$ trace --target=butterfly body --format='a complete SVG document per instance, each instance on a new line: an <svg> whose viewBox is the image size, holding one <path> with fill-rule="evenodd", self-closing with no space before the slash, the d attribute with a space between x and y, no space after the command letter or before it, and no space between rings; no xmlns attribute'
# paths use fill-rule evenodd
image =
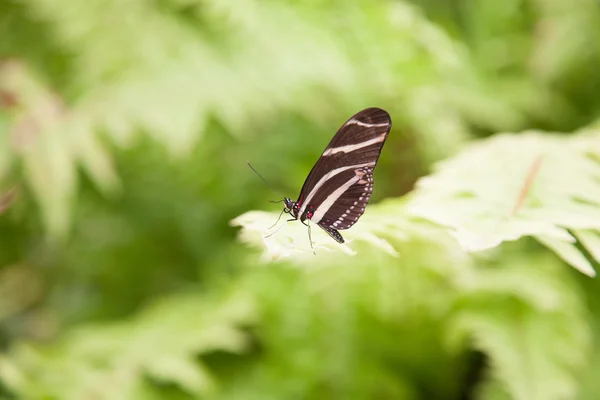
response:
<svg viewBox="0 0 600 400"><path fill-rule="evenodd" d="M284 212L289 213L293 218L307 224L307 220L315 223L341 244L345 242L338 230L347 229L354 225L364 212L373 190L373 172L386 139L391 129L391 118L387 112L378 108L368 108L356 114L343 124L334 136L309 174L301 190L297 201L284 197Z"/></svg>

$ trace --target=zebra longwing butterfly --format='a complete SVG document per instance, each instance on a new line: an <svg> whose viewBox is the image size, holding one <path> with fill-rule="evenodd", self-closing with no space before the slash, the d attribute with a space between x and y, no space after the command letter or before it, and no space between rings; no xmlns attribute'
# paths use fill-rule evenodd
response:
<svg viewBox="0 0 600 400"><path fill-rule="evenodd" d="M326 231L334 239L340 243L344 243L344 239L338 231L347 229L354 225L364 212L372 194L373 184L373 172L384 144L391 129L391 118L387 112L378 108L368 108L357 113L344 123L334 136L310 172L301 190L297 202L285 196L284 201L285 207L283 211L290 214L293 218L307 225L306 220L310 220Z"/></svg>

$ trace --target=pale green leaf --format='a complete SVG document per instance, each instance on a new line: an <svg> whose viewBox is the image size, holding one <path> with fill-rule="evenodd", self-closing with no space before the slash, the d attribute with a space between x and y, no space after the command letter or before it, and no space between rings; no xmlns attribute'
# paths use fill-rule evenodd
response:
<svg viewBox="0 0 600 400"><path fill-rule="evenodd" d="M469 251L479 251L497 246L505 241L516 240L524 236L543 237L546 243L568 262L588 275L593 275L591 267L582 255L576 256L574 248L558 245L575 241L567 230L575 229L600 231L600 186L597 181L600 176L600 164L594 157L599 157L598 132L592 131L569 137L531 132L519 134L502 134L470 145L455 157L439 164L435 173L420 180L408 206L410 214L427 219L438 224L448 227L462 247Z"/></svg>
<svg viewBox="0 0 600 400"><path fill-rule="evenodd" d="M191 393L199 396L209 394L215 390L215 383L209 372L192 359L186 360L183 356L177 357L166 355L168 356L158 356L149 362L147 366L147 372L154 378L160 381L176 383Z"/></svg>
<svg viewBox="0 0 600 400"><path fill-rule="evenodd" d="M350 255L356 255L359 243L367 244L390 255L396 257L400 255L387 238L398 240L408 239L408 236L404 230L412 224L401 217L387 216L383 210L391 211L401 214L403 207L396 202L395 206L371 205L369 211L352 230L341 231L346 243L339 244L317 225L311 224L312 249L308 234L308 228L298 221L285 222L285 220L279 222L277 226L269 229L277 219L278 213L252 211L244 214L231 221L232 226L241 226L240 240L245 243L263 249L262 260L271 261L287 258L308 261L315 260L315 255L323 260L333 253L340 252Z"/></svg>
<svg viewBox="0 0 600 400"><path fill-rule="evenodd" d="M547 247L555 252L558 256L581 272L589 276L595 277L596 273L589 261L574 244L572 241L563 241L552 238L545 237L540 235L536 235L535 238Z"/></svg>
<svg viewBox="0 0 600 400"><path fill-rule="evenodd" d="M589 252L596 262L600 262L600 238L598 232L586 230L576 230L575 234L578 239L588 252Z"/></svg>

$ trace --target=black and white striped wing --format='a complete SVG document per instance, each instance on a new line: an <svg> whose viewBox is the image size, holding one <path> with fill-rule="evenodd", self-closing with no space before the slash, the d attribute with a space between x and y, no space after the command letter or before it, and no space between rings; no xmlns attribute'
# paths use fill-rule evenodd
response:
<svg viewBox="0 0 600 400"><path fill-rule="evenodd" d="M301 191L297 204L300 215L304 215L325 230L336 240L341 243L345 242L337 230L349 229L364 212L373 190L373 172L384 144L391 129L391 118L387 112L378 108L368 108L356 114L341 126L311 171Z"/></svg>

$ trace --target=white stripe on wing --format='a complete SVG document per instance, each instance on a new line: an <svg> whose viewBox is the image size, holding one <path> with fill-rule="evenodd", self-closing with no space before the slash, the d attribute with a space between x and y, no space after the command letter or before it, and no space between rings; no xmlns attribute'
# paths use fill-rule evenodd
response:
<svg viewBox="0 0 600 400"><path fill-rule="evenodd" d="M323 201L315 211L311 219L314 223L319 223L324 216L334 203L353 185L361 179L364 174L357 174L334 191Z"/></svg>
<svg viewBox="0 0 600 400"><path fill-rule="evenodd" d="M376 162L371 162L367 163L359 164L347 166L342 167L332 170L323 176L312 189L308 195L303 201L301 207L299 211L299 215L303 214L310 202L319 189L330 179L336 175L350 169L358 169L364 167L374 167Z"/></svg>
<svg viewBox="0 0 600 400"><path fill-rule="evenodd" d="M377 143L384 141L388 133L386 132L375 138L371 139L355 144L325 149L327 150L321 155L326 156L340 152L348 153L357 150L371 145Z"/></svg>
<svg viewBox="0 0 600 400"><path fill-rule="evenodd" d="M360 126L369 127L383 127L391 125L388 122L376 124L373 124L360 121L354 118L353 118L349 120L348 120L346 124L347 125L351 124L355 124Z"/></svg>

